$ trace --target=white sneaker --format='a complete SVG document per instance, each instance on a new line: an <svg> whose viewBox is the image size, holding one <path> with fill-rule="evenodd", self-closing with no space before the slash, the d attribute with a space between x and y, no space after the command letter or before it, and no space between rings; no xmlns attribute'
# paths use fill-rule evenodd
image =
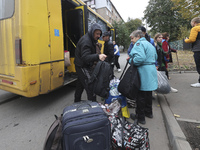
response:
<svg viewBox="0 0 200 150"><path fill-rule="evenodd" d="M121 69L119 67L118 72L121 72Z"/></svg>
<svg viewBox="0 0 200 150"><path fill-rule="evenodd" d="M200 88L200 83L195 83L190 85L192 86L190 87L195 87Z"/></svg>
<svg viewBox="0 0 200 150"><path fill-rule="evenodd" d="M176 93L178 92L178 90L171 87L171 92Z"/></svg>

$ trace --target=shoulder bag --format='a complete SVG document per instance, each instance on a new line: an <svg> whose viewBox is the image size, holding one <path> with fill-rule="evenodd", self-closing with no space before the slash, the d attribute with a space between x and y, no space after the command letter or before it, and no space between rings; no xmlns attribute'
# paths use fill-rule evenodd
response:
<svg viewBox="0 0 200 150"><path fill-rule="evenodd" d="M120 79L120 82L118 86L118 91L124 96L132 100L136 99L139 91L140 89L140 84L141 86L140 79L140 78L137 67L133 65L133 60L132 60L130 65L129 68L126 70L127 66L128 64L128 60L125 67L119 79ZM126 71L125 73L125 69Z"/></svg>

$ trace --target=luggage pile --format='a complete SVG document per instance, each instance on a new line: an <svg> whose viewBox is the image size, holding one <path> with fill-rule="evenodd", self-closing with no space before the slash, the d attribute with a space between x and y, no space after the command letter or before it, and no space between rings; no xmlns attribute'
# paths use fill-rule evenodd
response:
<svg viewBox="0 0 200 150"><path fill-rule="evenodd" d="M96 102L87 101L83 101L81 102L75 103L72 105L65 108L63 112L63 118L62 122L63 128L63 150L110 150L111 136L111 126L107 116L104 112L100 105Z"/></svg>
<svg viewBox="0 0 200 150"><path fill-rule="evenodd" d="M149 133L148 129L138 125L137 119L134 120L134 123L131 123L128 121L126 119L121 113L122 113L119 108L115 109L113 107L117 106L118 108L119 104L119 102L117 99L107 106L107 110L103 107L111 123L111 135L112 141L111 139L112 150L150 150L149 137Z"/></svg>
<svg viewBox="0 0 200 150"><path fill-rule="evenodd" d="M65 108L62 115L60 117L56 117L56 119L48 131L43 150L149 150L150 148L148 134L148 129L142 127L137 124L137 120L133 123L128 122L121 114L121 105L119 101L115 100L108 105L100 104L96 102L88 101L82 101L71 105Z"/></svg>
<svg viewBox="0 0 200 150"><path fill-rule="evenodd" d="M105 104L110 104L116 100L118 100L120 102L122 115L127 118L130 118L130 115L127 103L127 100L125 96L123 96L120 92L119 94L118 87L118 86L120 82L120 80L116 78L115 78L111 80L110 83L109 88L110 86L109 96L106 100L105 98Z"/></svg>
<svg viewBox="0 0 200 150"><path fill-rule="evenodd" d="M119 83L118 79L114 78L114 79L110 81L110 86L109 97L105 100L105 104L101 104L99 103L86 100L76 103L66 107L63 111L63 115L56 117L56 119L48 131L43 150L112 150L149 150L150 148L148 134L148 129L142 127L137 124L137 119L132 123L128 122L126 119L130 117L130 114L128 110L127 101L125 97L119 93L117 88Z"/></svg>
<svg viewBox="0 0 200 150"><path fill-rule="evenodd" d="M148 135L148 129L135 124L133 124L127 121L125 121L117 116L109 116L109 118L111 122L112 140L112 150L117 150L121 149L130 150L149 150L150 148L149 140Z"/></svg>

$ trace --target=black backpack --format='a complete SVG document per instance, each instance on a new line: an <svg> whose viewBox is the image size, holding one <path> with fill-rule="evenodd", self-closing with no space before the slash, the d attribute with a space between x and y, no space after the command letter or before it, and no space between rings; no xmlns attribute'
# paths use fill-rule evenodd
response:
<svg viewBox="0 0 200 150"><path fill-rule="evenodd" d="M110 91L109 85L111 78L112 80L113 74L113 70L111 66L108 62L102 61L98 61L95 67L93 72L92 72L91 76L88 81L88 88L92 91L97 95L103 98L108 98L109 94L109 89Z"/></svg>
<svg viewBox="0 0 200 150"><path fill-rule="evenodd" d="M44 145L43 150L62 150L62 117L63 119L62 115L59 117L58 117L55 115L56 120L53 122L48 131L47 134Z"/></svg>

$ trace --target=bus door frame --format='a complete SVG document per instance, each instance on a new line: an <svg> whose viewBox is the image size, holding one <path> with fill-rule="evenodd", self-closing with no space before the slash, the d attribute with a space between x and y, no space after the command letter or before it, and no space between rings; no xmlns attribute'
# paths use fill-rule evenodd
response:
<svg viewBox="0 0 200 150"><path fill-rule="evenodd" d="M69 10L68 10L65 12L67 17L67 13L73 11L81 10L82 12L82 14L80 14L82 17L83 33L80 34L80 38L79 39L84 35L87 33L88 29L88 13L87 6L85 5L81 5L83 6L78 6ZM67 50L71 53L70 56L71 54L70 59L71 65L67 67L67 69L70 73L72 72L76 72L74 62L73 64L74 60L74 52L70 51L69 48L69 43L71 43L74 47L75 50L76 46L76 45L78 41L76 41L76 42L72 40L74 39L69 36L71 35L68 35L68 33L64 33L67 40L64 41L66 41L66 45L67 49L65 50ZM64 21L67 22L67 20ZM68 28L67 26L66 28ZM67 32L67 30L65 31Z"/></svg>

